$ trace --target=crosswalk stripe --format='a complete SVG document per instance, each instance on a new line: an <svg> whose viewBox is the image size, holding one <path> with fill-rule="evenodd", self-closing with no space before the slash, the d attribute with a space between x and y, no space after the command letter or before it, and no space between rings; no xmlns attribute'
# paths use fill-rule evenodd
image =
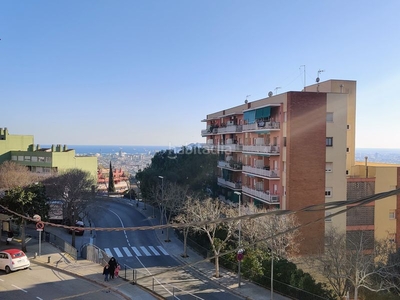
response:
<svg viewBox="0 0 400 300"><path fill-rule="evenodd" d="M142 256L142 255L139 250L135 247L131 247L134 252L135 252L136 256Z"/></svg>
<svg viewBox="0 0 400 300"><path fill-rule="evenodd" d="M118 257L123 257L123 255L119 249L120 248L113 248L113 249L116 253Z"/></svg>
<svg viewBox="0 0 400 300"><path fill-rule="evenodd" d="M167 251L161 246L157 246L158 249L165 255L169 255Z"/></svg>
<svg viewBox="0 0 400 300"><path fill-rule="evenodd" d="M149 246L150 249L156 256L160 256L160 254L153 246Z"/></svg>
<svg viewBox="0 0 400 300"><path fill-rule="evenodd" d="M140 248L144 253L146 256L151 256L150 252L143 246L140 247Z"/></svg>
<svg viewBox="0 0 400 300"><path fill-rule="evenodd" d="M112 257L113 256L110 249L109 248L105 248L104 250L109 257Z"/></svg>
<svg viewBox="0 0 400 300"><path fill-rule="evenodd" d="M125 252L128 257L132 257L133 255L132 254L127 247L123 247L124 252Z"/></svg>

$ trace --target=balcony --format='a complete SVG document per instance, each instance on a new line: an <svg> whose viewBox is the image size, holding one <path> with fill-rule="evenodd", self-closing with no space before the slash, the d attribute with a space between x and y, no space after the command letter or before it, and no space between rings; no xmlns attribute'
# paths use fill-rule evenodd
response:
<svg viewBox="0 0 400 300"><path fill-rule="evenodd" d="M242 132L242 125L228 125L226 126L217 128L217 132L218 134L227 133L231 133Z"/></svg>
<svg viewBox="0 0 400 300"><path fill-rule="evenodd" d="M233 152L242 151L242 145L231 143L233 144L224 144L218 145L218 150L222 151L226 151Z"/></svg>
<svg viewBox="0 0 400 300"><path fill-rule="evenodd" d="M203 137L210 135L217 134L217 128L211 128L202 130L201 131L202 138Z"/></svg>
<svg viewBox="0 0 400 300"><path fill-rule="evenodd" d="M227 169L235 171L239 171L242 170L242 164L243 163L232 160L229 160L231 161L218 161L218 167Z"/></svg>
<svg viewBox="0 0 400 300"><path fill-rule="evenodd" d="M271 170L263 168L259 168L250 166L243 166L242 170L245 172L261 176L270 178L274 178L279 179L279 171L277 170Z"/></svg>
<svg viewBox="0 0 400 300"><path fill-rule="evenodd" d="M218 177L218 185L224 186L233 189L241 189L242 184L239 182L233 182L223 179L225 178Z"/></svg>
<svg viewBox="0 0 400 300"><path fill-rule="evenodd" d="M247 124L243 125L242 131L248 131L267 130L279 130L280 128L280 122L265 122L259 121L261 122L256 122L251 124Z"/></svg>
<svg viewBox="0 0 400 300"><path fill-rule="evenodd" d="M262 153L278 155L280 154L280 151L279 146L258 145L257 145L243 145L243 152L247 152Z"/></svg>
<svg viewBox="0 0 400 300"><path fill-rule="evenodd" d="M242 192L252 197L257 198L257 199L270 204L279 204L279 196L277 195L272 195L268 192L270 191L265 192L257 190L252 189L248 187L243 186L242 188Z"/></svg>

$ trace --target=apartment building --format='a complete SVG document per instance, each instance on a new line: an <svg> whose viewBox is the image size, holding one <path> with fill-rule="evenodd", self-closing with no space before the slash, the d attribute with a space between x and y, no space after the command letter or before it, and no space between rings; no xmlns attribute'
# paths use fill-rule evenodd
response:
<svg viewBox="0 0 400 300"><path fill-rule="evenodd" d="M59 172L74 168L78 168L90 172L93 178L97 178L97 157L92 157L76 156L75 150L69 148L65 145L53 145L47 148L43 148L39 145L34 145L34 139L32 135L10 135L7 128L0 128L0 163L7 161L12 161L25 166L32 172L43 174L50 174L54 172Z"/></svg>
<svg viewBox="0 0 400 300"><path fill-rule="evenodd" d="M347 216L347 233L356 236L360 236L360 231L362 231L366 241L366 249L373 247L373 240L389 240L396 246L396 250L400 248L400 210L397 208L400 207L400 195L398 194L368 204L360 207L355 207L348 211ZM375 194L394 190L400 187L400 165L367 162L369 161L367 157L364 162L356 162L351 170L347 185L347 199L353 200L371 196Z"/></svg>
<svg viewBox="0 0 400 300"><path fill-rule="evenodd" d="M218 168L219 172L218 183L222 200L237 202L240 193L242 203L250 203L268 208L286 209L296 211L301 224L307 225L301 231L302 242L300 253L315 253L323 248L325 230L333 225L344 231L346 227L346 216L342 214L331 217L338 209L325 212L324 210L302 211L305 207L324 204L333 201L346 199L347 175L354 164L355 138L355 103L356 81L330 80L329 81L306 87L303 91L283 93L243 104L210 114L205 118L206 129L202 130L202 136L206 138L206 148L219 153Z"/></svg>

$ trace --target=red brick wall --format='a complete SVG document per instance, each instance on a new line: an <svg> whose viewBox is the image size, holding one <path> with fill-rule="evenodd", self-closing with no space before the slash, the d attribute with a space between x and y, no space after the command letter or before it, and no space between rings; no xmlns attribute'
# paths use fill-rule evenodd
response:
<svg viewBox="0 0 400 300"><path fill-rule="evenodd" d="M288 209L295 211L311 205L321 204L325 202L325 173L326 151L326 101L327 97L326 93L296 92L289 92L287 106L287 189L286 196ZM323 249L324 241L325 223L323 219L309 226L304 227L301 231L300 254L304 254L315 253ZM324 211L316 212L303 212L296 214L301 224L306 224L315 220L323 218L325 215Z"/></svg>

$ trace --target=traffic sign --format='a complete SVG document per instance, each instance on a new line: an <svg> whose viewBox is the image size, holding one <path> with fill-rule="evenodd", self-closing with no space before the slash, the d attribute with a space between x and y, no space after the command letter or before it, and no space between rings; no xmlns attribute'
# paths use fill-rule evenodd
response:
<svg viewBox="0 0 400 300"><path fill-rule="evenodd" d="M39 229L43 229L44 227L44 223L40 221L41 222L37 222L36 224L36 228Z"/></svg>

